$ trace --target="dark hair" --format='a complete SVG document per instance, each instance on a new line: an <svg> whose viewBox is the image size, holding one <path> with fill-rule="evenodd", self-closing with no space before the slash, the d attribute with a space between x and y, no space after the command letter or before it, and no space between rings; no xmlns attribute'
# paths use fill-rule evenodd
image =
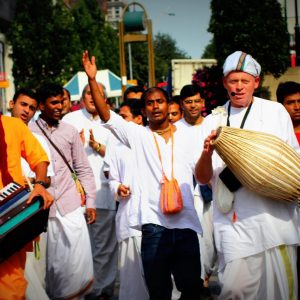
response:
<svg viewBox="0 0 300 300"><path fill-rule="evenodd" d="M300 93L300 83L299 83L292 81L286 81L288 82L283 82L278 85L276 92L277 101L283 104L284 100L285 97L293 94Z"/></svg>
<svg viewBox="0 0 300 300"><path fill-rule="evenodd" d="M167 101L168 104L170 102L170 98L168 92L163 89L159 87L151 87L144 91L141 97L142 103L143 101L143 106L145 106L145 101L148 96L156 92L160 92L164 96Z"/></svg>
<svg viewBox="0 0 300 300"><path fill-rule="evenodd" d="M146 90L141 86L131 86L127 88L124 93L123 97L124 101L126 101L129 93L140 93L140 92L142 93Z"/></svg>
<svg viewBox="0 0 300 300"><path fill-rule="evenodd" d="M142 112L142 110L143 106L144 106L142 101L138 99L129 99L125 101L120 105L120 108L126 106L130 109L130 111L134 118L140 115L142 116L143 125L146 125L146 121L147 121Z"/></svg>
<svg viewBox="0 0 300 300"><path fill-rule="evenodd" d="M39 104L39 101L38 101L36 92L34 90L27 88L20 88L20 89L16 91L13 97L13 101L15 104L17 100L20 95L24 95L29 97L35 100L36 100L37 104Z"/></svg>
<svg viewBox="0 0 300 300"><path fill-rule="evenodd" d="M180 105L180 96L179 95L175 95L174 97L173 95L169 103L170 104L175 104L173 103Z"/></svg>
<svg viewBox="0 0 300 300"><path fill-rule="evenodd" d="M40 103L45 103L48 98L51 97L59 95L63 96L63 88L61 85L54 83L45 83L39 87L37 91L37 97Z"/></svg>
<svg viewBox="0 0 300 300"><path fill-rule="evenodd" d="M180 99L183 100L187 98L188 97L194 96L199 93L201 98L205 99L204 98L204 91L199 85L195 84L191 84L183 86L180 92Z"/></svg>

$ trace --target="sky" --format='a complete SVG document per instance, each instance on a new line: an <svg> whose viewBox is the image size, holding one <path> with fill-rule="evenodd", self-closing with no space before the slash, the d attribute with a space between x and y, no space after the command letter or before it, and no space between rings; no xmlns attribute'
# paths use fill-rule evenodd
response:
<svg viewBox="0 0 300 300"><path fill-rule="evenodd" d="M153 33L155 36L158 32L169 34L176 42L178 48L185 51L192 58L201 58L205 48L212 38L212 34L207 32L211 13L210 8L210 0L135 0L139 3L144 6L149 18L152 20Z"/></svg>

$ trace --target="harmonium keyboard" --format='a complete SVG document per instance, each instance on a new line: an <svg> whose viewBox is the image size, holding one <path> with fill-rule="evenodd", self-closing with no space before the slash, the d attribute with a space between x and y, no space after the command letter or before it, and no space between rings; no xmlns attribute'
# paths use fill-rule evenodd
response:
<svg viewBox="0 0 300 300"><path fill-rule="evenodd" d="M31 203L27 205L27 201L30 195L30 191L15 182L12 182L0 190L0 262L4 261L7 258L24 247L24 246L35 238L45 230L46 232L49 212L49 209L43 210L43 200L41 196L34 197Z"/></svg>

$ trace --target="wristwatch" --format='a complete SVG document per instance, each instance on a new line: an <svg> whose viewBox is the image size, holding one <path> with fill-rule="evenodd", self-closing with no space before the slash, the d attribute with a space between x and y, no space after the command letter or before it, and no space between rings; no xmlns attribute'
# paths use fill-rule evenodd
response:
<svg viewBox="0 0 300 300"><path fill-rule="evenodd" d="M36 180L34 184L39 184L43 186L45 188L47 188L47 184L43 181L39 180L37 182Z"/></svg>

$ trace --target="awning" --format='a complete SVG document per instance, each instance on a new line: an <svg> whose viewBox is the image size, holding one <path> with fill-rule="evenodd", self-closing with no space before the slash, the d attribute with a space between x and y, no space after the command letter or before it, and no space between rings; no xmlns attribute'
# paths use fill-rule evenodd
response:
<svg viewBox="0 0 300 300"><path fill-rule="evenodd" d="M102 83L106 88L107 95L109 98L114 97L119 97L122 95L122 91L121 78L116 75L108 69L106 69L97 72L96 78L97 82ZM82 91L85 86L88 82L87 75L83 72L79 72L73 76L64 86L70 93L72 101L80 100Z"/></svg>

